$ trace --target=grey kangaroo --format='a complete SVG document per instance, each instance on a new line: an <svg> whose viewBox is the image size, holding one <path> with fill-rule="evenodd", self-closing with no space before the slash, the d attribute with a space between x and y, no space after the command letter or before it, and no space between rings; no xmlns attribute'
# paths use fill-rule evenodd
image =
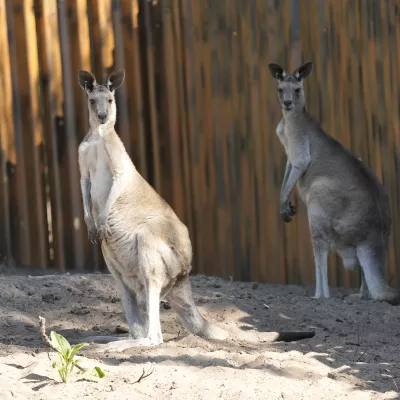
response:
<svg viewBox="0 0 400 400"><path fill-rule="evenodd" d="M286 167L280 193L280 215L283 221L290 222L297 211L288 199L296 184L301 198L306 205L314 255L316 275L316 285L315 298L330 297L328 282L328 252L334 250L341 256L344 266L350 270L361 268L362 274L362 282L359 296L387 302L393 304L399 304L400 293L391 288L385 280L383 272L389 236L391 229L391 218L389 200L384 188L371 169L322 129L320 125L306 110L303 80L309 76L312 70L312 63L308 62L298 68L291 74L287 72L278 64L268 64L273 78L278 81L278 97L283 115L276 132L285 150L287 157Z"/></svg>
<svg viewBox="0 0 400 400"><path fill-rule="evenodd" d="M90 241L101 241L101 248L106 263L118 286L129 327L129 338L101 336L85 338L89 341L109 343L102 350L123 351L128 348L140 346L155 346L163 342L160 322L159 307L160 299L165 297L177 312L185 325L192 333L208 339L224 339L229 336L227 332L205 320L194 303L189 277L192 259L192 248L187 227L182 223L171 208L138 172L132 162L114 128L116 120L116 109L114 93L123 83L125 74L124 70L118 70L110 75L105 84L98 84L94 76L88 71L79 71L78 77L80 86L87 92L89 114L90 130L79 147L79 162L84 213ZM271 341L290 341L313 337L316 332L278 332Z"/></svg>

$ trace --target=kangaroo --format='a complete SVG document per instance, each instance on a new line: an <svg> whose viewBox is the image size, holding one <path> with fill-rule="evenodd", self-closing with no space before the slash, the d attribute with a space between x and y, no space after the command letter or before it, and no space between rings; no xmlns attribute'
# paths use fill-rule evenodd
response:
<svg viewBox="0 0 400 400"><path fill-rule="evenodd" d="M88 71L79 71L78 78L80 86L86 91L88 99L90 130L79 147L79 163L84 213L89 238L92 242L99 241L106 264L116 282L120 292L125 313L128 321L130 338L96 336L86 339L96 342L108 342L108 349L120 351L131 347L144 346L154 346L163 342L160 324L159 305L161 297L166 297L183 321L184 325L193 333L208 339L226 339L227 333L220 328L212 325L202 317L193 300L189 274L191 269L192 251L188 230L168 205L144 179L135 168L114 128L116 120L116 109L114 93L123 83L125 75L124 70L118 70L111 74L105 84L97 84L95 77Z"/></svg>
<svg viewBox="0 0 400 400"><path fill-rule="evenodd" d="M391 225L391 215L388 197L383 186L371 169L342 145L322 129L320 125L306 110L303 82L312 72L312 63L308 62L298 68L291 74L287 72L278 64L270 63L269 68L272 77L278 81L278 98L282 109L283 117L276 130L277 135L283 146L287 157L286 167L280 193L280 216L284 222L289 223L297 211L288 198L295 185L302 200L307 207L308 219L312 240L316 274L316 283L315 298L330 297L327 272L329 251L334 250L341 256L345 268L352 270L361 267L362 281L359 296L395 304L400 302L400 293L389 286L384 279L383 271Z"/></svg>
<svg viewBox="0 0 400 400"><path fill-rule="evenodd" d="M228 333L219 327L212 325L201 315L194 302L189 277L192 259L192 248L187 227L181 222L171 208L137 171L114 129L116 118L116 109L114 93L123 83L125 75L124 69L112 73L105 84L98 84L91 72L79 71L78 76L79 85L87 92L90 129L79 147L79 163L84 213L89 239L93 242L99 241L106 264L118 287L129 327L129 338L102 336L88 337L86 341L107 343L103 350L123 351L128 348L142 346L155 346L163 342L160 322L159 307L160 299L166 298L178 314L186 328L194 334L207 339L223 340L229 337ZM278 332L271 341L290 341L313 337L316 332Z"/></svg>

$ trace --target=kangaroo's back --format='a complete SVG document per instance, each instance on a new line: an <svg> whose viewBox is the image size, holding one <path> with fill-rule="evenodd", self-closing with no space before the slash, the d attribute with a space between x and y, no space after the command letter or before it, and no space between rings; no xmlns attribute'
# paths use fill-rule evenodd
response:
<svg viewBox="0 0 400 400"><path fill-rule="evenodd" d="M307 130L309 138L311 159L310 164L305 173L304 180L317 178L323 176L333 180L338 184L351 188L355 186L364 191L377 198L387 198L384 187L375 174L369 167L338 141L323 130L321 126L311 115L306 112Z"/></svg>

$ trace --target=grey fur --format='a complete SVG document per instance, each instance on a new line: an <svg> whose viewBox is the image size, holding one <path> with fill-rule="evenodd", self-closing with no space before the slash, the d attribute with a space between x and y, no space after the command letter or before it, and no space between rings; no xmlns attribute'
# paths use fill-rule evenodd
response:
<svg viewBox="0 0 400 400"><path fill-rule="evenodd" d="M396 304L400 303L400 294L389 286L384 279L383 271L391 225L390 205L386 191L371 169L322 129L320 125L306 110L303 80L311 74L312 63L306 63L290 74L277 64L269 64L271 75L278 80L278 98L284 115L277 128L277 134L285 150L287 157L287 163L280 196L280 214L283 221L290 222L296 210L289 200L290 194L296 184L301 198L306 205L313 246L316 272L316 288L315 297L329 297L328 276L328 253L332 250L337 251L343 259L344 266L351 270L361 267L363 272L360 296L365 298L370 295L373 299Z"/></svg>

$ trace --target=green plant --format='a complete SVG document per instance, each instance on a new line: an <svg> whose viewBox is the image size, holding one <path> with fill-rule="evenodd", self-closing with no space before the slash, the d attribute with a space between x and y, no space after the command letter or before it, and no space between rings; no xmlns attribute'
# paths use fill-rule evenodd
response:
<svg viewBox="0 0 400 400"><path fill-rule="evenodd" d="M75 358L75 356L80 349L89 344L87 343L82 343L71 346L67 340L61 335L53 331L52 331L50 335L51 340L50 341L52 348L56 350L58 355L60 359L60 362L53 362L52 367L57 369L59 374L61 378L64 383L68 383L74 367L76 367L80 370L80 374L85 374L87 373L94 377L103 378L105 374L100 367L96 367L91 370L85 369L79 366L78 364L80 360Z"/></svg>

